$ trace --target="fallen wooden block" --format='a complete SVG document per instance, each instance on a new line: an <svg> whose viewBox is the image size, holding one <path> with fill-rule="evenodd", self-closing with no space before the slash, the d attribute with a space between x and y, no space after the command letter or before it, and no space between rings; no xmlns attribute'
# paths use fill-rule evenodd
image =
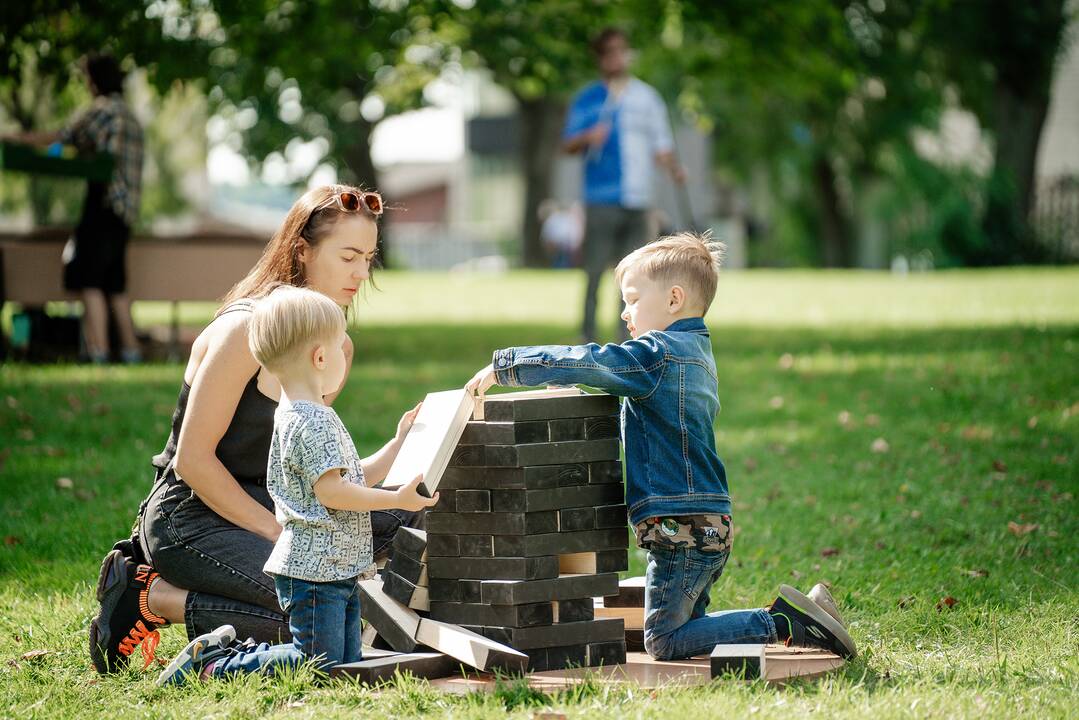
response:
<svg viewBox="0 0 1079 720"><path fill-rule="evenodd" d="M526 668L529 658L526 654L455 625L444 623L426 618L421 618L415 640L434 649L480 670L489 672L496 669L511 672L523 672Z"/></svg>
<svg viewBox="0 0 1079 720"><path fill-rule="evenodd" d="M384 583L383 589L386 594L401 603L413 609L424 611L429 610L429 595L427 587L415 585L391 570L387 569L380 573Z"/></svg>
<svg viewBox="0 0 1079 720"><path fill-rule="evenodd" d="M624 579L619 582L619 591L617 595L603 597L603 606L610 608L618 607L627 608L641 608L645 607L644 593L646 580L645 576L639 576Z"/></svg>
<svg viewBox="0 0 1079 720"><path fill-rule="evenodd" d="M424 478L419 487L420 493L432 498L444 471L473 410L474 401L464 389L427 394L420 411L406 437L381 487L391 489L405 485L418 475L423 474Z"/></svg>
<svg viewBox="0 0 1079 720"><path fill-rule="evenodd" d="M393 544L395 555L400 554L405 555L419 561L426 561L427 536L426 531L402 526L396 532L393 539Z"/></svg>
<svg viewBox="0 0 1079 720"><path fill-rule="evenodd" d="M626 630L643 630L644 626L644 607L611 607L604 605L604 598L595 598L593 610L595 619L608 618L622 618Z"/></svg>
<svg viewBox="0 0 1079 720"><path fill-rule="evenodd" d="M717 645L710 657L710 670L712 679L730 673L749 679L760 678L770 682L783 682L797 678L811 678L818 677L842 666L846 660L831 652L816 648L787 647L782 645L744 644Z"/></svg>
<svg viewBox="0 0 1079 720"><path fill-rule="evenodd" d="M432 679L448 677L458 672L461 664L456 660L441 653L394 653L366 659L358 662L337 665L330 669L330 677L351 677L368 684L375 684L391 680L399 673L403 674L407 672L418 678Z"/></svg>
<svg viewBox="0 0 1079 720"><path fill-rule="evenodd" d="M386 594L383 588L383 581L378 578L360 581L358 585L361 598L361 616L374 628L378 635L396 651L410 653L415 651L417 645L416 638L420 617L415 611Z"/></svg>

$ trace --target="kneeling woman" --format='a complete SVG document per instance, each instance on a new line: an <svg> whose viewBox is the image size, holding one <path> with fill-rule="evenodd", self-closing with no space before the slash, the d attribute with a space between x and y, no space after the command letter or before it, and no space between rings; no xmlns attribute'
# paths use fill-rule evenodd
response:
<svg viewBox="0 0 1079 720"><path fill-rule="evenodd" d="M229 292L217 314L193 344L165 449L152 460L157 472L153 488L140 507L131 538L118 542L102 563L96 590L101 609L90 625L90 653L95 668L102 673L118 670L140 643L147 663L152 659L159 625L183 622L190 639L227 623L235 627L238 637L273 643L290 636L286 617L279 606L273 582L262 570L280 530L264 480L280 387L272 376L262 371L249 349L247 330L253 301L283 283L315 289L346 307L370 275L377 248L377 220L383 209L379 195L337 184L310 190L295 203L256 266ZM403 511L371 512L375 555L386 549L400 525L422 526L423 514ZM403 417L396 437L362 463L368 485L381 483L398 451L408 424ZM345 358L351 363L353 344L346 339ZM325 399L330 404L341 389Z"/></svg>

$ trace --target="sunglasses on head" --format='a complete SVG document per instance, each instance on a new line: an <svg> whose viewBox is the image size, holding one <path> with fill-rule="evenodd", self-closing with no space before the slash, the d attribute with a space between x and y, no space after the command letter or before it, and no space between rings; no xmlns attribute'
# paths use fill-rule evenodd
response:
<svg viewBox="0 0 1079 720"><path fill-rule="evenodd" d="M383 204L381 196L375 192L365 192L343 191L335 195L335 200L340 209L345 212L355 212L364 209L374 216L380 216L383 212Z"/></svg>

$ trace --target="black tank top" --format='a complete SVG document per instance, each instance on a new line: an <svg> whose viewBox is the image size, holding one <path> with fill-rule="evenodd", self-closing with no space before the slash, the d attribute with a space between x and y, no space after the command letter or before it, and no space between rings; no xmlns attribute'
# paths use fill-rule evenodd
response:
<svg viewBox="0 0 1079 720"><path fill-rule="evenodd" d="M216 448L216 456L238 482L264 485L274 422L274 414L278 403L259 391L257 383L259 375L257 371L246 385L240 398L232 419ZM185 415L190 386L183 381L171 423L170 435L163 451L153 457L152 464L161 471L165 470L175 457L178 439ZM219 313L218 317L231 312L251 312L254 304L248 300L239 300L232 303Z"/></svg>

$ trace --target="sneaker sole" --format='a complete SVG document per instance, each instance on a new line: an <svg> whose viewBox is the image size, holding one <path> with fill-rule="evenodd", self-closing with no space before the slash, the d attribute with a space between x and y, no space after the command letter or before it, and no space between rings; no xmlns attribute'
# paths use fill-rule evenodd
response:
<svg viewBox="0 0 1079 720"><path fill-rule="evenodd" d="M788 603L807 615L831 632L847 651L845 655L848 659L856 656L857 652L855 644L843 626L820 606L798 590L788 585L780 585L779 593Z"/></svg>
<svg viewBox="0 0 1079 720"><path fill-rule="evenodd" d="M219 634L217 630L200 636L191 641L162 671L155 682L155 686L160 687L164 686L183 665L198 658L206 648L210 647L211 643L217 646L230 643L235 639L235 631L231 626L227 626L230 631Z"/></svg>
<svg viewBox="0 0 1079 720"><path fill-rule="evenodd" d="M810 600L814 602L823 609L846 629L847 625L839 612L837 605L829 590L822 584L817 584L806 595Z"/></svg>
<svg viewBox="0 0 1079 720"><path fill-rule="evenodd" d="M107 622L101 623L102 617L110 617L128 583L125 557L120 550L116 549L109 552L102 562L95 594L101 606L99 614L92 619L89 635L89 648L92 662L98 673L105 674L118 671L123 664L119 662L119 667L108 668L107 653L104 649L110 646L111 636Z"/></svg>

